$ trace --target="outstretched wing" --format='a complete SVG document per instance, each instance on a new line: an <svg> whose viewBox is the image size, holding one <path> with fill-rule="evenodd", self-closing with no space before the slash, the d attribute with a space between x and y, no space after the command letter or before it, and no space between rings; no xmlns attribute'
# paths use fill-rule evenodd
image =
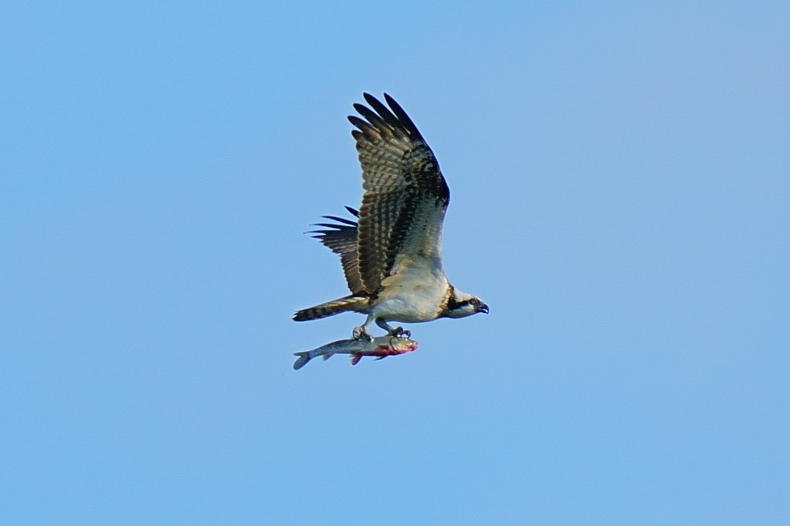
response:
<svg viewBox="0 0 790 526"><path fill-rule="evenodd" d="M370 94L363 94L370 107L355 103L354 108L364 119L349 115L349 121L359 129L352 131L362 168L364 194L358 222L358 268L365 290L371 294L377 292L383 280L390 275L399 254L408 254L412 260L419 258L433 259L432 263L441 267L441 230L445 212L449 201L449 190L435 157L412 121L396 101L386 94L384 96L389 108Z"/></svg>
<svg viewBox="0 0 790 526"><path fill-rule="evenodd" d="M365 291L359 271L357 245L357 223L351 220L334 216L325 216L323 217L337 223L319 223L315 225L325 228L309 232L331 250L340 256L341 263L348 286L354 295ZM346 209L353 215L359 218L359 211L347 206Z"/></svg>

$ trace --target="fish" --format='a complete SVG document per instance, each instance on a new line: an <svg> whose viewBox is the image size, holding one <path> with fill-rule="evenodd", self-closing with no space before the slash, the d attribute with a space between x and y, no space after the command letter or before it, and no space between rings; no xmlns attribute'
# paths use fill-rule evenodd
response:
<svg viewBox="0 0 790 526"><path fill-rule="evenodd" d="M369 339L365 338L354 338L335 341L312 350L293 353L297 358L293 366L293 370L299 370L313 358L320 356L325 360L336 354L350 354L350 365L356 365L363 356L371 356L382 359L388 356L398 355L413 351L418 348L418 343L405 336L395 336L390 334Z"/></svg>

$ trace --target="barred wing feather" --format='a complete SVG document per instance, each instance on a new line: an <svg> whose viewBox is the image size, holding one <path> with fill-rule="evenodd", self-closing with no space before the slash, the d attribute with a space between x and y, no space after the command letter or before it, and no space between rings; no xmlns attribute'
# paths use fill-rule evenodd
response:
<svg viewBox="0 0 790 526"><path fill-rule="evenodd" d="M349 120L357 129L352 131L362 167L364 194L357 227L358 272L365 291L375 295L383 280L391 274L398 255L406 251L415 258L424 257L435 259L434 263L441 266L441 229L445 212L449 201L449 190L435 157L414 124L402 108L388 94L384 96L389 108L370 94L363 94L370 108L356 103L354 107L363 119L350 115Z"/></svg>
<svg viewBox="0 0 790 526"><path fill-rule="evenodd" d="M320 230L311 231L313 237L318 239L333 252L340 256L342 268L350 291L354 294L364 293L365 289L359 271L357 245L357 223L351 220L334 216L323 216L325 218L336 222L334 223L319 223L314 226L325 227ZM355 217L359 217L359 212L351 207L345 207Z"/></svg>

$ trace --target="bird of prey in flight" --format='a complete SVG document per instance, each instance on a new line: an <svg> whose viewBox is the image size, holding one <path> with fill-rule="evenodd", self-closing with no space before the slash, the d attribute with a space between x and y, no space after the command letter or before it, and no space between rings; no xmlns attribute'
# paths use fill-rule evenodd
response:
<svg viewBox="0 0 790 526"><path fill-rule="evenodd" d="M323 216L334 222L317 224L325 229L310 232L339 257L351 295L295 312L294 321L304 321L318 319L349 311L367 314L364 325L354 329L353 337L371 339L368 327L374 322L394 336L410 335L409 331L390 326L388 322L414 323L431 321L442 317L461 318L490 310L478 297L461 291L450 284L443 271L441 242L442 226L449 200L449 189L433 153L408 115L392 97L384 95L387 106L371 95L363 94L368 105L353 104L360 116L348 116L349 121L358 129L352 130L362 169L364 195L360 209L346 208L357 220L332 216Z"/></svg>

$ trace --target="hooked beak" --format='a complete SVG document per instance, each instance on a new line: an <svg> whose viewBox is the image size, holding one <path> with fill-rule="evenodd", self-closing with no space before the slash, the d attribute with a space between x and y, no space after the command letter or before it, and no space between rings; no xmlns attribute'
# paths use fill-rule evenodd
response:
<svg viewBox="0 0 790 526"><path fill-rule="evenodd" d="M489 312L489 308L485 303L478 308L478 312L482 312L486 314L490 313Z"/></svg>

